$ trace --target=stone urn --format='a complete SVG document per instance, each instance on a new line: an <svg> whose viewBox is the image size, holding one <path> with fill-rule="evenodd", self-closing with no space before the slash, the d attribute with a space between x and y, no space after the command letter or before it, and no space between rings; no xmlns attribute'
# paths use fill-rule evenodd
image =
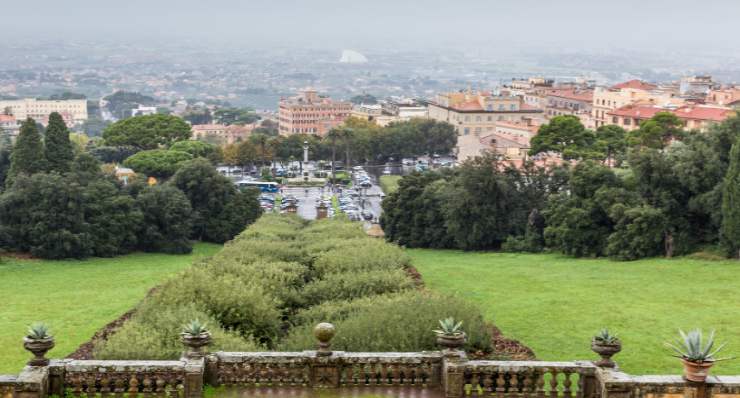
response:
<svg viewBox="0 0 740 398"><path fill-rule="evenodd" d="M195 335L188 333L181 333L181 340L182 344L186 346L188 350L185 355L190 358L201 358L205 356L206 352L205 348L210 344L211 340L211 333L206 331L202 333Z"/></svg>
<svg viewBox="0 0 740 398"><path fill-rule="evenodd" d="M704 383L709 373L710 368L714 365L714 361L710 361L696 362L689 361L684 358L680 358L684 366L684 376L686 380L693 382Z"/></svg>
<svg viewBox="0 0 740 398"><path fill-rule="evenodd" d="M330 323L323 322L316 325L313 331L316 338L319 342L317 352L317 356L329 356L333 353L330 348L330 342L336 333L336 330L334 325Z"/></svg>
<svg viewBox="0 0 740 398"><path fill-rule="evenodd" d="M462 348L467 341L465 333L452 334L446 334L438 333L436 341L439 346L444 347L445 350L450 351L456 351Z"/></svg>
<svg viewBox="0 0 740 398"><path fill-rule="evenodd" d="M600 367L609 368L616 368L616 363L610 358L621 351L621 342L618 341L614 343L606 343L593 339L591 346L592 351L599 355L602 358L598 361L594 362L594 364Z"/></svg>
<svg viewBox="0 0 740 398"><path fill-rule="evenodd" d="M41 339L35 339L27 337L24 337L24 348L33 354L35 357L26 364L31 366L45 366L49 364L49 360L45 358L46 353L56 345L52 336L48 336L47 338Z"/></svg>

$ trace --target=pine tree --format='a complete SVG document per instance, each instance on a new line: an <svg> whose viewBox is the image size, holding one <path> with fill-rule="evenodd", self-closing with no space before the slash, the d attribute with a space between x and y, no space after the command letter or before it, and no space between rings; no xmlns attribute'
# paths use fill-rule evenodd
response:
<svg viewBox="0 0 740 398"><path fill-rule="evenodd" d="M69 131L61 115L56 112L50 113L48 126L46 130L45 143L45 155L49 171L55 171L62 173L69 171L71 163L74 158L73 148L69 136Z"/></svg>
<svg viewBox="0 0 740 398"><path fill-rule="evenodd" d="M732 147L730 154L730 164L724 179L723 187L722 206L722 218L721 235L722 243L731 257L740 258L740 138Z"/></svg>
<svg viewBox="0 0 740 398"><path fill-rule="evenodd" d="M44 146L39 132L36 123L32 118L28 118L22 125L11 155L11 164L6 181L6 185L10 185L17 174L27 174L29 175L45 171L46 169L46 160L44 156Z"/></svg>

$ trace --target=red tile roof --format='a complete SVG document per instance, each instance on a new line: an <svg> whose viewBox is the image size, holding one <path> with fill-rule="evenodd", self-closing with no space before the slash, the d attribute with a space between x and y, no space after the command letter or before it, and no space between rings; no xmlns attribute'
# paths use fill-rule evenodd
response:
<svg viewBox="0 0 740 398"><path fill-rule="evenodd" d="M0 114L0 122L12 122L16 120L14 116L10 115Z"/></svg>
<svg viewBox="0 0 740 398"><path fill-rule="evenodd" d="M640 80L635 79L629 81L617 84L611 87L614 89L621 89L626 88L646 90L646 91L653 90L657 88L657 86L649 83L644 82Z"/></svg>
<svg viewBox="0 0 740 398"><path fill-rule="evenodd" d="M453 109L467 111L483 111L483 108L478 101L479 100L473 100L458 104L451 106Z"/></svg>
<svg viewBox="0 0 740 398"><path fill-rule="evenodd" d="M670 112L682 119L689 120L703 120L720 122L731 116L734 112L733 110L726 108L703 106L686 106L674 110L648 105L628 105L607 113L612 116L629 117L639 119L647 119L651 118L660 112Z"/></svg>
<svg viewBox="0 0 740 398"><path fill-rule="evenodd" d="M569 99L571 100L582 101L590 103L593 101L593 90L563 89L552 89L547 91L547 95L557 97Z"/></svg>

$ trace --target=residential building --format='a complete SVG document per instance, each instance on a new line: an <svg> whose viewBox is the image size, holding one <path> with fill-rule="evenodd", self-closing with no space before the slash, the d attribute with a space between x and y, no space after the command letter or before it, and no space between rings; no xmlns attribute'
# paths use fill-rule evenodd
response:
<svg viewBox="0 0 740 398"><path fill-rule="evenodd" d="M548 119L556 116L565 115L571 115L579 117L584 125L588 128L593 128L593 123L591 115L591 111L593 102L594 91L590 89L572 88L556 88L548 90L544 93L546 97L545 115Z"/></svg>
<svg viewBox="0 0 740 398"><path fill-rule="evenodd" d="M428 108L422 103L412 99L398 98L391 98L381 101L377 104L362 104L354 106L351 116L371 121L382 127L394 122L401 122L408 121L414 118L428 118Z"/></svg>
<svg viewBox="0 0 740 398"><path fill-rule="evenodd" d="M705 76L691 76L682 78L680 82L679 89L682 96L693 98L703 98L715 87L715 83L712 81L712 77L704 75Z"/></svg>
<svg viewBox="0 0 740 398"><path fill-rule="evenodd" d="M18 135L20 127L19 123L14 116L10 115L0 114L0 133L4 133L9 135L13 139Z"/></svg>
<svg viewBox="0 0 740 398"><path fill-rule="evenodd" d="M13 115L20 123L29 117L45 125L48 123L49 115L54 112L60 113L65 120L66 123L70 126L84 123L88 119L87 104L87 100L48 100L26 99L21 99L17 100L0 100L0 113Z"/></svg>
<svg viewBox="0 0 740 398"><path fill-rule="evenodd" d="M256 124L242 125L205 124L207 125L193 125L191 139L204 141L218 145L226 145L241 141L248 137L256 126Z"/></svg>
<svg viewBox="0 0 740 398"><path fill-rule="evenodd" d="M319 96L315 90L305 90L295 97L280 99L279 104L279 110L278 121L280 134L286 135L303 133L323 135L331 129L341 124L352 113L352 103L343 101L336 101L324 96Z"/></svg>
<svg viewBox="0 0 740 398"><path fill-rule="evenodd" d="M525 104L521 98L516 96L495 96L487 92L478 92L468 91L466 92L455 92L439 94L434 100L428 102L429 118L439 121L448 122L454 126L460 136L473 134L480 137L483 133L493 133L497 122L504 121L521 123L528 119L534 120L537 124L543 120L543 110L534 108Z"/></svg>
<svg viewBox="0 0 740 398"><path fill-rule="evenodd" d="M596 87L593 94L593 98L591 115L593 122L593 128L597 128L605 125L611 124L608 113L628 105L632 105L640 103L668 107L679 107L685 105L686 101L678 96L676 92L659 87L656 85L637 80L632 80L609 87Z"/></svg>
<svg viewBox="0 0 740 398"><path fill-rule="evenodd" d="M691 130L706 131L711 125L719 123L736 113L732 108L706 105L687 105L677 108L670 108L651 105L637 104L639 105L628 105L612 111L607 114L610 120L610 124L617 125L629 131L639 128L640 123L651 118L656 114L660 112L669 112L674 114L683 121L686 129Z"/></svg>
<svg viewBox="0 0 740 398"><path fill-rule="evenodd" d="M706 103L719 105L722 106L727 106L736 102L740 100L740 87L733 86L731 87L727 87L716 89L710 90L705 99Z"/></svg>
<svg viewBox="0 0 740 398"><path fill-rule="evenodd" d="M131 110L131 117L140 116L152 115L157 114L157 107L155 106L143 106L139 103L138 107Z"/></svg>

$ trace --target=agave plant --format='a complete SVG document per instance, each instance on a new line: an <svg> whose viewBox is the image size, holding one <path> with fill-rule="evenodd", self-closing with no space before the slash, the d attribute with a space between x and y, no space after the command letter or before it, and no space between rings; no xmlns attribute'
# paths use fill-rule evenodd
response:
<svg viewBox="0 0 740 398"><path fill-rule="evenodd" d="M715 331L713 330L708 337L705 343L701 329L695 329L686 333L679 329L680 338L674 343L667 342L666 345L673 349L676 353L675 357L684 359L690 362L713 362L728 359L728 358L715 359L715 355L724 348L725 343L714 349L714 342Z"/></svg>
<svg viewBox="0 0 740 398"><path fill-rule="evenodd" d="M49 327L44 323L40 322L36 322L29 326L27 333L27 337L32 340L40 340L47 339L53 337L49 333Z"/></svg>
<svg viewBox="0 0 740 398"><path fill-rule="evenodd" d="M458 336L463 334L462 325L462 321L456 322L453 317L450 317L439 321L440 328L433 331L439 335L452 336Z"/></svg>
<svg viewBox="0 0 740 398"><path fill-rule="evenodd" d="M617 335L610 332L607 328L602 328L593 338L595 342L602 344L611 345L618 344L620 341Z"/></svg>
<svg viewBox="0 0 740 398"><path fill-rule="evenodd" d="M194 336L199 336L209 332L205 323L201 323L199 320L195 319L184 325L183 326L182 333L187 335Z"/></svg>

